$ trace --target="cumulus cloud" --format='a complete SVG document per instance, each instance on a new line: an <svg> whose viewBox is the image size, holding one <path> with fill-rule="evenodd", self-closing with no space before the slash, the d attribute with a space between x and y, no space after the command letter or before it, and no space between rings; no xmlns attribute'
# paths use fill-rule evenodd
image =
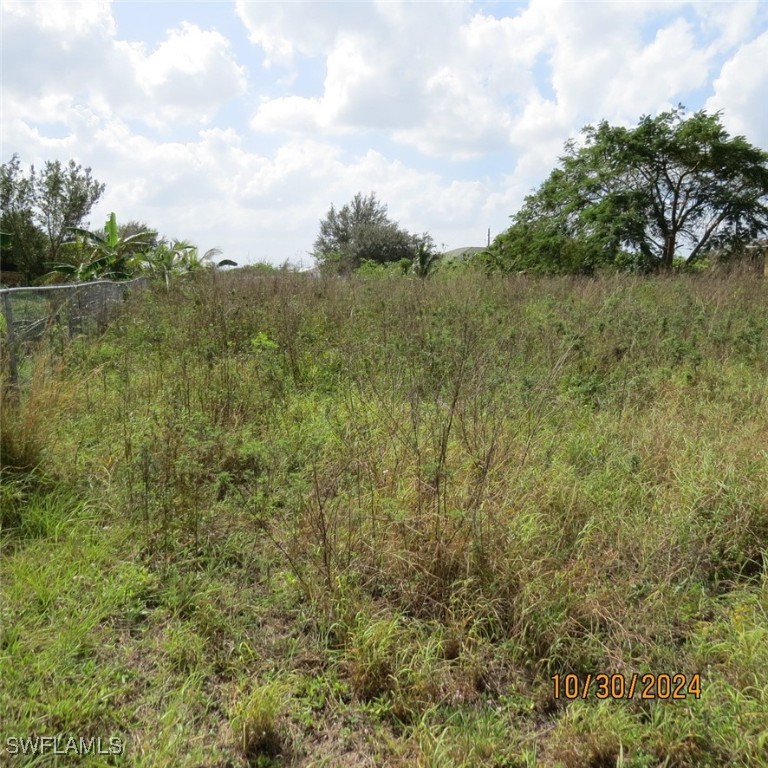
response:
<svg viewBox="0 0 768 768"><path fill-rule="evenodd" d="M703 3L696 6L697 15L701 33L709 42L709 47L713 53L729 52L732 48L752 38L755 30L765 25L766 17L766 5L758 0L742 0L737 3Z"/></svg>
<svg viewBox="0 0 768 768"><path fill-rule="evenodd" d="M250 40L264 51L264 65L268 67L274 64L285 66L292 65L297 55L312 56L327 54L340 34L366 30L375 34L380 7L373 3L361 2L339 3L318 2L256 3L245 0L235 0L236 12L247 30Z"/></svg>
<svg viewBox="0 0 768 768"><path fill-rule="evenodd" d="M711 56L710 52L698 47L691 26L686 20L679 18L658 30L652 42L639 50L620 78L614 76L609 87L605 106L615 104L614 110L626 114L633 108L638 114L651 112L658 108L660 104L674 102L675 96L701 87L707 82Z"/></svg>
<svg viewBox="0 0 768 768"><path fill-rule="evenodd" d="M547 114L547 126L564 140L586 122L602 117L626 123L633 122L642 114L671 106L706 84L718 53L742 41L756 15L755 3L718 6L644 2L625 4L533 1L526 7L514 7L512 15L500 18L471 8L469 4L433 3L414 6L397 3L364 4L364 10L349 4L287 4L273 12L265 4L238 3L238 11L254 43L261 47L270 62L290 66L298 54L310 57L326 70L322 91L306 95L294 93L261 102L250 125L259 132L308 131L342 134L351 130L390 130L394 139L428 155L461 160L516 144L539 131L542 115ZM648 28L656 27L649 39Z"/></svg>
<svg viewBox="0 0 768 768"><path fill-rule="evenodd" d="M162 23L153 16L154 4L3 1L3 146L19 152L24 162L75 158L107 184L107 195L92 219L99 224L112 209L121 217L143 219L166 235L190 238L204 248L218 244L234 260L305 258L329 204L343 205L359 192L375 191L395 219L413 232L429 231L449 247L484 243L486 226L500 232L524 198L551 171L567 139L601 118L630 126L641 116L684 102L690 108L723 109L728 129L768 146L767 90L768 8L759 2L722 3L684 2L578 3L556 0L480 5L471 2L235 3L235 14L222 13L218 4L163 4ZM152 25L148 39L125 37L122 14L141 13L141 26Z"/></svg>
<svg viewBox="0 0 768 768"><path fill-rule="evenodd" d="M270 55L278 41L291 34L297 51L316 58L326 73L321 94L281 96L260 104L251 123L254 129L266 132L296 131L298 124L325 133L343 133L350 130L397 131L396 138L431 154L439 154L438 148L447 143L446 152L460 154L466 147L469 135L491 139L487 131L476 126L489 123L477 110L480 102L487 106L480 81L461 59L467 46L462 41L462 25L468 6L455 3L410 4L384 3L360 5L317 4L311 34L299 23L297 29L290 27L301 5L287 5L266 24L264 8L243 2L238 7L253 40ZM465 123L463 131L455 131L457 120ZM461 66L447 65L452 55ZM289 66L290 57L281 60Z"/></svg>
<svg viewBox="0 0 768 768"><path fill-rule="evenodd" d="M43 113L49 119L63 121L69 110L51 114L51 93L59 93L59 103L86 105L104 113L114 113L126 119L141 121L158 128L175 121L197 124L209 122L222 106L243 92L246 87L245 69L234 60L228 41L221 34L186 23L168 31L166 39L153 50L147 50L144 44L116 39L117 29L108 3L79 2L3 3L3 56L6 61L24 62L3 79L5 105L13 105L13 113L23 119L33 119Z"/></svg>
<svg viewBox="0 0 768 768"><path fill-rule="evenodd" d="M768 60L768 32L765 32L754 40L741 48L723 65L718 77L714 80L714 94L706 101L706 108L712 111L723 110L723 121L732 133L746 136L749 141L768 149L768 122L766 118L766 105L768 105L768 73L762 63Z"/></svg>
<svg viewBox="0 0 768 768"><path fill-rule="evenodd" d="M127 47L137 80L142 90L154 105L161 105L160 113L168 119L186 119L209 122L220 106L243 92L246 86L245 69L236 63L230 52L229 42L219 32L203 30L191 23L183 22L179 29L170 30L166 40L149 54L135 47Z"/></svg>
<svg viewBox="0 0 768 768"><path fill-rule="evenodd" d="M32 21L39 29L56 31L69 38L63 42L74 45L78 39L94 29L98 29L107 34L114 32L115 25L110 10L110 2L106 0L49 0L43 2L38 0L4 0L2 7L5 22L20 18Z"/></svg>

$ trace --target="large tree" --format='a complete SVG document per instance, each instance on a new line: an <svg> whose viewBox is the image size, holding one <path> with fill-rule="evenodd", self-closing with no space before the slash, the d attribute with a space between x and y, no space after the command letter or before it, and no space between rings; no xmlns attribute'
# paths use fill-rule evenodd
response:
<svg viewBox="0 0 768 768"><path fill-rule="evenodd" d="M22 172L18 155L14 154L9 162L3 165L0 177L0 201L2 205L2 230L12 235L10 256L29 281L47 272L47 265L60 261L62 247L71 234L72 228L80 227L105 190L105 185L94 179L90 168L85 168L71 160L64 166L60 161L46 162L42 170L37 172L32 165L28 175Z"/></svg>
<svg viewBox="0 0 768 768"><path fill-rule="evenodd" d="M90 168L83 168L72 159L65 167L58 161L46 161L43 170L37 175L33 166L31 173L38 221L48 236L49 246L49 260L54 263L59 257L62 245L70 237L71 229L79 227L101 197L106 186L94 179Z"/></svg>
<svg viewBox="0 0 768 768"><path fill-rule="evenodd" d="M48 254L45 232L36 223L34 208L34 192L32 181L23 174L18 156L14 155L9 162L3 164L0 173L0 227L6 235L6 244L2 251L2 261L5 269L11 268L20 272L26 282L45 273Z"/></svg>
<svg viewBox="0 0 768 768"><path fill-rule="evenodd" d="M676 256L693 263L713 249L740 247L768 230L768 154L740 136L731 137L721 123L720 115L701 111L687 117L683 106L655 117L644 116L635 128L614 127L605 122L584 128L582 142L568 141L560 164L538 190L526 199L512 226L491 248L491 262L506 268L541 268L547 271L590 271L600 265L670 268Z"/></svg>
<svg viewBox="0 0 768 768"><path fill-rule="evenodd" d="M386 205L378 201L374 192L367 196L358 193L352 201L338 210L332 205L325 217L320 223L320 232L314 244L314 255L322 268L346 274L356 269L365 261L373 261L379 263L397 262L403 259L413 260L421 238L411 234L389 219Z"/></svg>

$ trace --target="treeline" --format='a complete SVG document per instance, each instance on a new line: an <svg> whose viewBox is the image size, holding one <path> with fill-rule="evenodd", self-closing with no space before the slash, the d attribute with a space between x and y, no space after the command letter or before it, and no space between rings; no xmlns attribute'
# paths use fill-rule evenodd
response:
<svg viewBox="0 0 768 768"><path fill-rule="evenodd" d="M558 165L512 218L512 225L470 261L489 272L526 272L550 274L592 274L599 271L629 271L638 273L703 266L709 262L764 256L768 229L768 153L739 136L731 137L723 126L720 113L697 112L689 117L682 106L654 117L644 116L634 128L610 125L605 121L584 127L580 140L569 140ZM57 279L122 278L151 273L167 280L171 274L208 266L235 265L229 260L217 262L218 248L202 254L189 241L162 239L146 225L133 221L119 227L113 214L102 232L89 232L81 226L106 189L90 171L75 163L46 162L42 170L23 173L18 155L2 166L0 189L2 244L1 272L15 271L24 282ZM359 194L339 209L332 205L321 222L312 252L322 273L347 275L353 272L413 274L423 278L444 262L430 233L412 234L390 218L386 206L373 194Z"/></svg>

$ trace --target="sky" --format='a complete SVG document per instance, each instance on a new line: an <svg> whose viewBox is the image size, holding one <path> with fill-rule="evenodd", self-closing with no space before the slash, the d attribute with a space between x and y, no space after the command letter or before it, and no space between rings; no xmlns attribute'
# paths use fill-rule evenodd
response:
<svg viewBox="0 0 768 768"><path fill-rule="evenodd" d="M250 2L175 2L72 0L49 2L0 0L1 59L0 138L3 163L17 153L24 167L73 158L107 186L87 223L97 230L113 210L119 222L141 220L165 237L191 240L203 251L216 246L238 264L264 262L310 267L319 224L332 204L341 207L359 193L375 193L393 220L412 233L429 233L441 250L481 245L509 226L510 218L556 166L565 142L601 119L625 126L683 103L689 111L721 111L726 129L768 149L768 1L756 2L577 2L573 0L530 0L526 2Z"/></svg>

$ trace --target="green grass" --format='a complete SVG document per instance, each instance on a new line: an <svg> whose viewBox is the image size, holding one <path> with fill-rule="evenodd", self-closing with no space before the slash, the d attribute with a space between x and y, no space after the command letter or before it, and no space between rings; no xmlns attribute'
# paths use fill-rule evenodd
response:
<svg viewBox="0 0 768 768"><path fill-rule="evenodd" d="M56 765L55 756L10 756L6 738L40 735L124 740L123 754L82 757L77 764L141 766L595 766L767 766L768 760L768 285L753 276L577 279L483 278L468 272L432 279L319 280L300 275L215 275L135 297L105 336L70 345L63 358L42 347L20 392L5 388L2 415L0 718L0 765ZM555 699L552 675L701 674L702 697L675 701Z"/></svg>

